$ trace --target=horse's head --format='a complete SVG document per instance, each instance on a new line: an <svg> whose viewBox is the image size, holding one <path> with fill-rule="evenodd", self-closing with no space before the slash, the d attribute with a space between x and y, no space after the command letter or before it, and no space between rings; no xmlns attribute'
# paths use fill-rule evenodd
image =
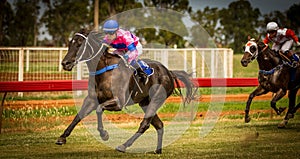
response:
<svg viewBox="0 0 300 159"><path fill-rule="evenodd" d="M243 46L244 54L241 60L241 62L242 66L247 67L250 62L251 62L258 57L261 52L265 51L265 50L268 46L266 45L262 42L258 40L252 38Z"/></svg>
<svg viewBox="0 0 300 159"><path fill-rule="evenodd" d="M62 61L61 63L63 67L63 69L67 71L71 71L73 67L74 67L76 63L75 62L77 54L78 51L80 47L87 38L89 31L85 29L81 29L79 32L75 33L71 40L69 41L68 50L67 54L66 55Z"/></svg>
<svg viewBox="0 0 300 159"><path fill-rule="evenodd" d="M256 41L254 40L256 39L249 39L249 41L243 46L244 54L241 60L241 62L242 66L247 67L249 63L253 61L258 55L258 46Z"/></svg>

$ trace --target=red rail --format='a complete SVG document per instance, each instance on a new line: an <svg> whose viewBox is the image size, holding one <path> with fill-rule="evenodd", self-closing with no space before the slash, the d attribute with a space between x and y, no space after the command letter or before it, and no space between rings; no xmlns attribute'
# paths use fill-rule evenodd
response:
<svg viewBox="0 0 300 159"><path fill-rule="evenodd" d="M87 90L88 86L88 84L87 80L49 80L47 81L16 81L4 82L0 82L0 92L32 92L53 91L62 91L83 90ZM257 78L194 78L193 81L197 87L253 87L258 86L258 82ZM183 87L182 83L179 87Z"/></svg>

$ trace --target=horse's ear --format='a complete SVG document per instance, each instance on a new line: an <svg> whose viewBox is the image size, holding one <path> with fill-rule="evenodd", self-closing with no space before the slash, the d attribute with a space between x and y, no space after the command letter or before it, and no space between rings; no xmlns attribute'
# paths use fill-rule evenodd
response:
<svg viewBox="0 0 300 159"><path fill-rule="evenodd" d="M85 33L86 31L86 29L85 28L81 28L79 31L79 33Z"/></svg>

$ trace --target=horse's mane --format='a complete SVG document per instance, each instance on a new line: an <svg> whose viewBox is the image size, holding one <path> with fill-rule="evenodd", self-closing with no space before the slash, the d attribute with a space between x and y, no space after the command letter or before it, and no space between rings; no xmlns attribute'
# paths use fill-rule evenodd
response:
<svg viewBox="0 0 300 159"><path fill-rule="evenodd" d="M259 51L262 52L262 50L263 52L268 51L265 53L268 53L275 57L277 57L281 59L280 54L279 56L278 51L273 50L268 46L266 46L266 45L263 41L259 40L256 40L256 41L258 48ZM263 49L265 49L263 48L267 47L264 51L263 51Z"/></svg>

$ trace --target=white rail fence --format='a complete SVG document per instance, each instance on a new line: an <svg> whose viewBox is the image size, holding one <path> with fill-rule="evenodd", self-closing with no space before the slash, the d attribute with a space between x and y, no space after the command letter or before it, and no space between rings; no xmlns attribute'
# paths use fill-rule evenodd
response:
<svg viewBox="0 0 300 159"><path fill-rule="evenodd" d="M87 69L85 64L78 65L72 72L64 71L60 63L67 52L67 48L52 48L30 47L0 47L0 81L23 81L46 80L55 80L78 79L88 79L88 74ZM147 58L159 61L165 65L169 70L184 70L192 74L193 77L220 77L231 78L233 75L233 50L225 48L214 48L180 49L154 49L144 48L143 53L139 58Z"/></svg>

